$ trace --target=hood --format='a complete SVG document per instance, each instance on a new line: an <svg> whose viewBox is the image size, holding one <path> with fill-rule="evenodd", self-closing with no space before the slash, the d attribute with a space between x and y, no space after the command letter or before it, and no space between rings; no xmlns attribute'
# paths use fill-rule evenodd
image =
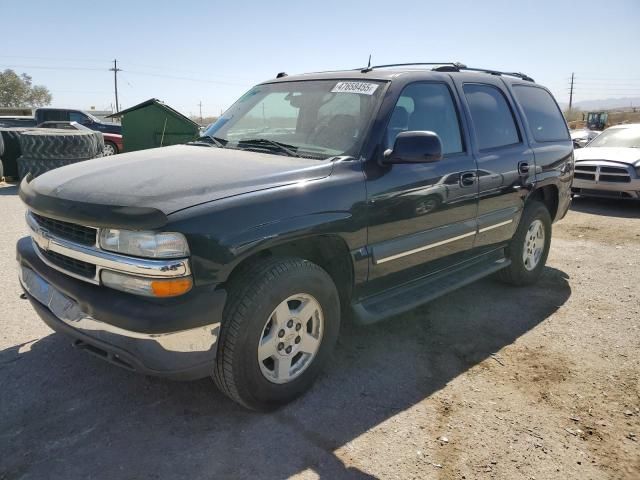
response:
<svg viewBox="0 0 640 480"><path fill-rule="evenodd" d="M81 162L47 172L30 182L29 187L34 193L50 199L106 206L121 206L159 210L166 215L196 205L232 196L325 177L331 173L333 162L212 147L188 145L178 145L105 157Z"/></svg>
<svg viewBox="0 0 640 480"><path fill-rule="evenodd" d="M590 160L604 160L633 165L640 161L640 149L636 148L606 147L587 147L574 151L574 157L576 162Z"/></svg>
<svg viewBox="0 0 640 480"><path fill-rule="evenodd" d="M105 133L122 134L122 126L117 124L113 124L103 123L102 122L97 125L95 125L95 130Z"/></svg>

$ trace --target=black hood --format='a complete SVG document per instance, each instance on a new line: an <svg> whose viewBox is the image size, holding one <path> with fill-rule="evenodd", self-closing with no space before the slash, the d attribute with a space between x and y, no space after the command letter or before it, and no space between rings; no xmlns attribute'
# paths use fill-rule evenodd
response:
<svg viewBox="0 0 640 480"><path fill-rule="evenodd" d="M21 196L28 205L44 214L81 223L81 216L85 221L91 218L91 207L95 206L94 226L114 225L110 214L131 212L132 218L149 228L159 227L157 218L153 226L143 221L146 212L154 212L158 218L192 206L232 196L325 177L331 173L333 162L212 147L189 145L179 145L112 156L81 162L50 171L28 183L23 182ZM120 225L130 223L117 221ZM70 209L77 213L71 214Z"/></svg>

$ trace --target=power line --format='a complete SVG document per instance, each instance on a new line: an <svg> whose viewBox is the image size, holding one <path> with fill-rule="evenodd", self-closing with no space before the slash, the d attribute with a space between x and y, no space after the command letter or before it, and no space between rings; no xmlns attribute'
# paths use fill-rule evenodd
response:
<svg viewBox="0 0 640 480"><path fill-rule="evenodd" d="M46 66L24 65L4 65L3 68L22 68L37 69L54 70L58 71L71 70L76 70L99 71L105 71L108 69L102 68L81 67L69 66L62 66L64 67L56 66Z"/></svg>

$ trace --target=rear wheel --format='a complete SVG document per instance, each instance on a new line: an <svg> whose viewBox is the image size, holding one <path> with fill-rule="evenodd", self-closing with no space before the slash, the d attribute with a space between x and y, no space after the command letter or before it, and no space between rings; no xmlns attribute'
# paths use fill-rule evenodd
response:
<svg viewBox="0 0 640 480"><path fill-rule="evenodd" d="M111 142L106 141L104 144L103 156L109 156L117 154L118 152L116 145Z"/></svg>
<svg viewBox="0 0 640 480"><path fill-rule="evenodd" d="M525 208L517 229L507 249L507 256L511 261L511 265L497 273L498 278L503 281L515 285L525 285L533 283L538 280L543 270L549 253L551 238L551 217L545 205L537 201L532 201Z"/></svg>
<svg viewBox="0 0 640 480"><path fill-rule="evenodd" d="M229 285L229 299L225 308L213 378L220 390L237 402L251 409L270 410L289 402L307 390L325 365L336 342L340 323L340 310L337 290L330 276L320 267L306 260L295 258L272 258L246 269L235 277Z"/></svg>

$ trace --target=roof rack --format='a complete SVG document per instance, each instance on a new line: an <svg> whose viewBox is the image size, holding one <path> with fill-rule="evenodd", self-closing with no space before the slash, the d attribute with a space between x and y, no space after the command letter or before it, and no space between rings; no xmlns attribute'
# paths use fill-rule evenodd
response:
<svg viewBox="0 0 640 480"><path fill-rule="evenodd" d="M480 68L473 68L464 66L466 67L458 69L467 71L487 73L492 75L501 76L505 75L506 76L510 76L522 79L523 80L531 82L535 82L535 80L529 76L523 73L519 72L506 72L488 69Z"/></svg>
<svg viewBox="0 0 640 480"><path fill-rule="evenodd" d="M366 73L375 69L394 67L405 66L447 66L460 69L461 68L466 68L465 65L458 62L420 62L416 63L404 63L392 64L369 66L365 67L356 69L361 71L362 73Z"/></svg>
<svg viewBox="0 0 640 480"><path fill-rule="evenodd" d="M505 72L489 69L468 67L460 62L417 62L413 63L404 63L369 66L357 69L364 73L366 73L375 69L395 67L412 66L436 66L433 71L445 72L466 71L487 73L492 75L501 76L510 76L531 82L535 82L535 80L526 74L519 72Z"/></svg>

